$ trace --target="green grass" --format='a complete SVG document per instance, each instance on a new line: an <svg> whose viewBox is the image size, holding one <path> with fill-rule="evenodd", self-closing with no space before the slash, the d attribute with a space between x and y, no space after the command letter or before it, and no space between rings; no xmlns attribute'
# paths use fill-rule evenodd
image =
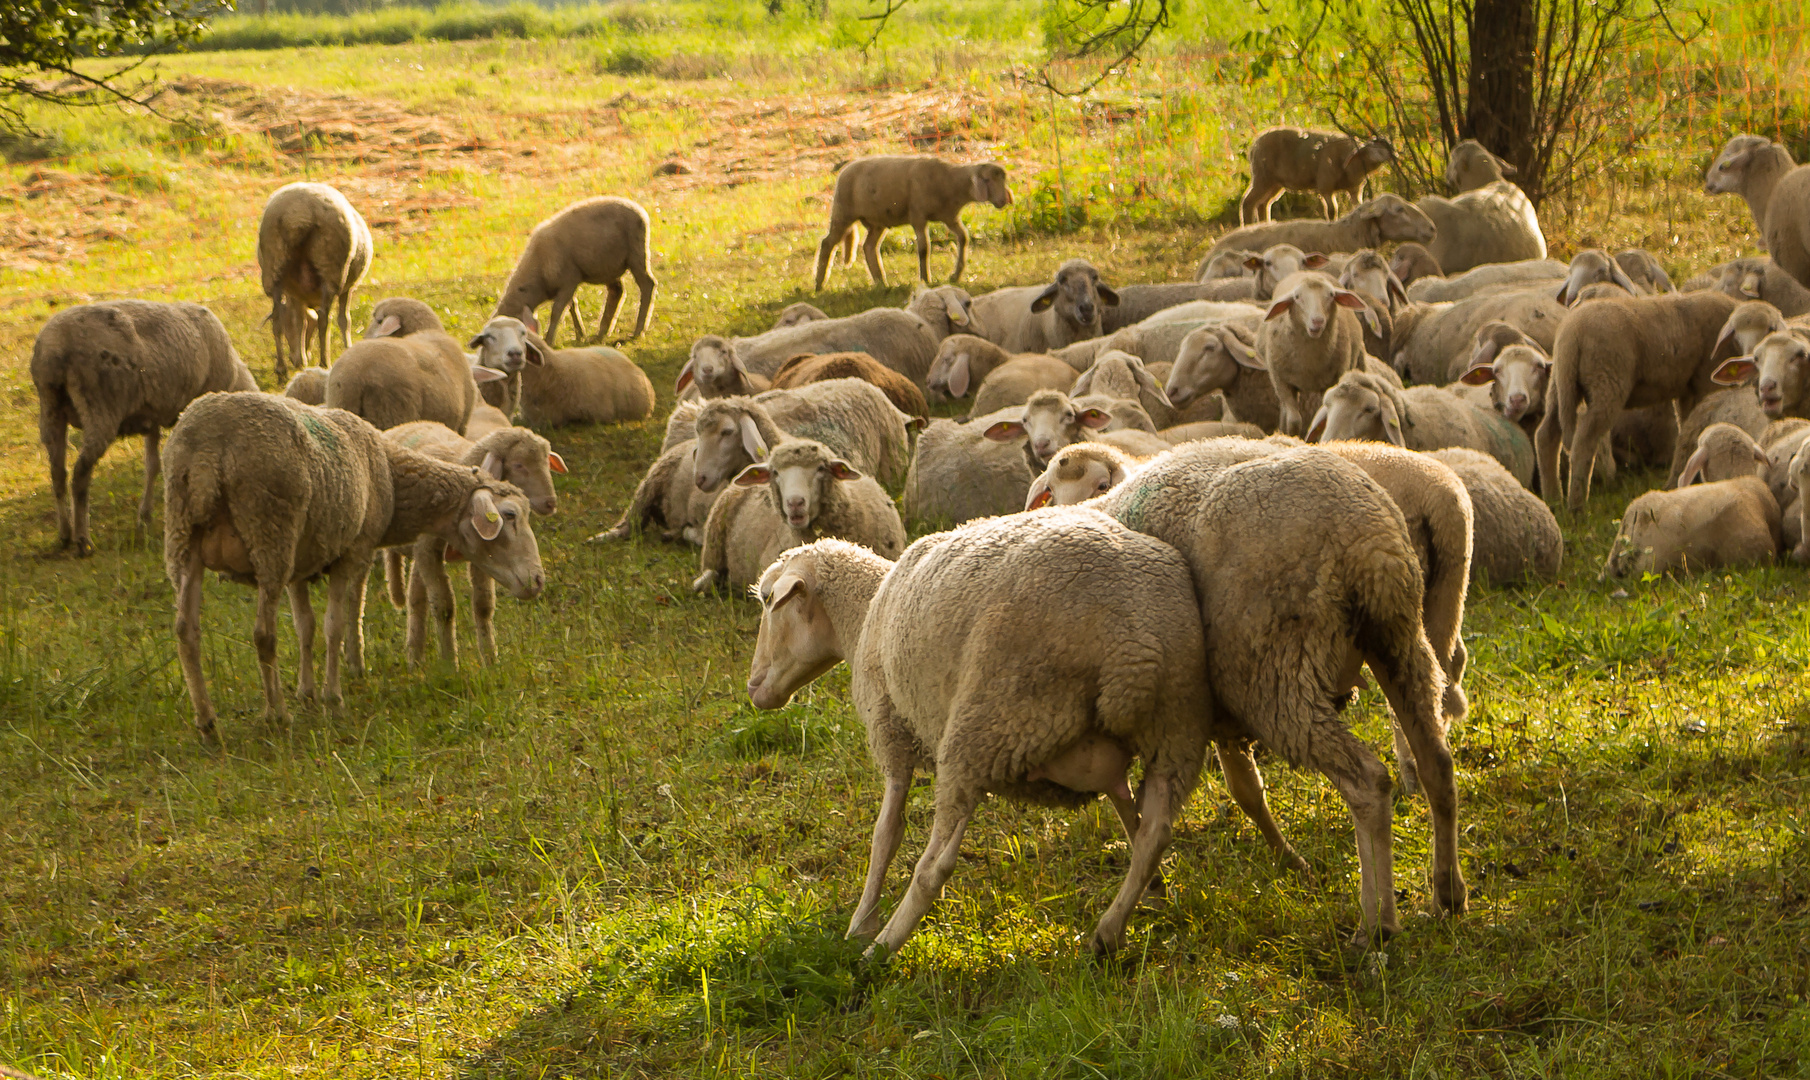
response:
<svg viewBox="0 0 1810 1080"><path fill-rule="evenodd" d="M568 464L558 517L537 523L550 586L538 602L499 611L500 668L411 674L402 662L402 620L373 592L367 618L369 672L337 714L301 707L288 731L261 727L248 590L208 583L203 651L228 750L211 755L192 738L156 541L133 535L139 448L119 443L96 474L94 558L59 555L26 365L36 328L60 305L117 296L202 300L219 313L264 385L273 381L252 245L256 206L278 184L306 176L340 183L376 223L378 254L353 316L388 294L426 298L456 331L480 325L531 224L574 197L623 191L653 210L660 299L650 335L630 347L663 396L698 333L757 329L805 291L831 174L820 105L868 109L916 93L967 93L993 108L960 121L1013 171L1011 211L970 210L972 289L1028 282L1069 254L1092 258L1114 283L1184 277L1236 193L1240 134L1276 117L1265 86L1184 85L1187 67L1153 64L1100 99L1154 103L1115 127L1071 105L1060 127L997 73L1014 44L942 42L863 63L849 48L825 51L818 76L801 58L703 80L600 71L608 41L538 39L205 53L165 61L165 75L386 101L455 130L478 149L279 148L242 125L205 122L232 94L188 94L189 130L111 113L43 114L63 152L0 171L0 226L45 240L0 274L0 709L0 1060L55 1077L304 1076L1800 1076L1810 1072L1810 879L1805 812L1810 774L1810 625L1796 566L1612 586L1594 580L1621 506L1661 478L1638 472L1599 488L1586 515L1568 523L1565 580L1554 587L1475 591L1467 620L1473 714L1454 734L1471 913L1458 921L1425 915L1426 811L1416 799L1396 803L1405 932L1379 953L1343 945L1356 922L1357 868L1344 804L1321 779L1265 762L1276 816L1316 872L1310 883L1279 870L1210 774L1185 814L1166 865L1170 900L1136 913L1127 957L1099 965L1082 946L1126 866L1111 813L984 805L945 897L890 967L867 964L840 936L860 884L879 787L839 669L779 713L753 711L742 688L758 616L746 599L691 597L695 553L648 539L608 547L582 541L615 519L658 444L664 408L648 423L550 433ZM1700 163L1651 155L1549 222L1554 250L1647 244L1675 276L1752 247L1745 207L1699 193ZM839 314L908 296L838 271L818 303ZM915 790L891 903L928 824L929 785ZM1351 717L1373 746L1389 742L1378 702L1367 694ZM676 154L701 166L692 176L656 180L652 167ZM807 167L734 172L729 165L811 155ZM910 266L909 240L884 247L895 281ZM892 121L858 152L904 147ZM743 59L756 50L724 33L714 48Z"/></svg>

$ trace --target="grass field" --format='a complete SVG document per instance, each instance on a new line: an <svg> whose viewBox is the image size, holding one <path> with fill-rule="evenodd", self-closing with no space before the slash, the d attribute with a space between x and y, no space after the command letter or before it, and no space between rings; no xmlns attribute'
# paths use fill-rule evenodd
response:
<svg viewBox="0 0 1810 1080"><path fill-rule="evenodd" d="M840 935L859 887L880 790L839 670L775 714L753 711L742 688L759 614L747 599L692 597L695 553L649 539L610 547L582 542L615 519L657 447L672 380L698 333L755 331L805 291L836 160L926 144L1007 163L1018 199L1010 210L971 209L970 289L1037 281L1063 256L1086 255L1115 283L1184 279L1242 181L1233 136L1283 117L1250 87L1212 86L1212 115L1149 107L1139 186L1125 183L1128 130L1109 148L1079 110L1066 128L1035 123L1003 69L1034 54L1035 25L902 42L872 59L808 26L770 28L750 3L737 31L688 22L726 61L691 69L675 47L645 70L622 72L619 41L530 39L210 52L164 61L165 106L188 126L104 112L40 117L55 153L0 170L0 524L11 538L0 560L0 1058L50 1077L1047 1076L1800 1076L1810 1074L1810 625L1797 566L1612 586L1595 581L1622 505L1662 476L1624 475L1567 526L1566 573L1554 587L1475 591L1469 621L1471 719L1454 732L1469 916L1425 916L1426 811L1417 799L1395 805L1405 932L1380 951L1352 950L1358 872L1344 804L1323 780L1268 764L1275 813L1318 880L1283 873L1210 775L1188 809L1165 867L1170 899L1134 915L1128 956L1096 964L1082 944L1125 869L1112 815L986 804L944 898L890 966L868 966ZM133 533L140 451L120 443L96 474L94 558L59 554L26 363L37 327L62 305L122 296L203 301L218 312L264 386L273 378L253 252L257 210L273 187L304 176L340 185L376 227L377 255L353 316L388 294L429 300L456 332L480 325L531 224L582 194L627 193L653 212L659 297L651 334L627 349L660 388L662 409L649 423L551 433L568 464L558 517L536 523L550 584L538 602L499 610L500 668L412 674L402 662L402 619L374 594L367 621L369 671L338 714L302 708L288 731L260 727L249 590L209 582L203 641L227 751L210 754L192 736L156 539ZM1557 256L1594 244L1652 246L1675 277L1753 247L1745 207L1700 194L1701 160L1678 156L1549 219ZM819 303L836 315L908 297L909 236L885 248L892 287L838 271ZM1370 743L1389 742L1375 696L1353 714ZM923 843L929 786L913 793L906 851ZM1146 69L1113 95L1132 99L1166 76ZM751 39L807 42L764 58Z"/></svg>

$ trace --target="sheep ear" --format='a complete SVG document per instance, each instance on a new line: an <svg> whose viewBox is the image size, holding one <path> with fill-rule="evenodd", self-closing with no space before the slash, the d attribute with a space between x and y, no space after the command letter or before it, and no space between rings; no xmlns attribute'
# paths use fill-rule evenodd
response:
<svg viewBox="0 0 1810 1080"><path fill-rule="evenodd" d="M1675 485L1675 489L1683 489L1694 483L1700 476L1707 459L1707 448L1700 446L1688 459Z"/></svg>
<svg viewBox="0 0 1810 1080"><path fill-rule="evenodd" d="M1500 343L1491 337L1483 341L1476 346L1471 359L1471 369L1473 370L1479 366L1487 365L1493 362L1500 348Z"/></svg>
<svg viewBox="0 0 1810 1080"><path fill-rule="evenodd" d="M1735 334L1736 328L1735 323L1732 318L1724 326L1712 350L1712 358L1721 352L1724 346L1728 344Z"/></svg>
<svg viewBox="0 0 1810 1080"><path fill-rule="evenodd" d="M739 427L743 446L750 458L757 462L763 460L767 457L769 449L753 418L744 413L740 418Z"/></svg>
<svg viewBox="0 0 1810 1080"><path fill-rule="evenodd" d="M568 468L562 457L557 452L549 451L548 458L549 468L553 473L564 474L568 473Z"/></svg>
<svg viewBox="0 0 1810 1080"><path fill-rule="evenodd" d="M1115 307L1119 305L1120 299L1117 292L1103 283L1096 283L1096 293L1104 304Z"/></svg>
<svg viewBox="0 0 1810 1080"><path fill-rule="evenodd" d="M488 541L494 540L500 534L502 527L502 517L496 506L494 498L487 489L479 489L473 493L470 505L470 522L481 539Z"/></svg>
<svg viewBox="0 0 1810 1080"><path fill-rule="evenodd" d="M498 454L493 451L487 453L480 466L481 470L496 479L503 479L504 471L502 460Z"/></svg>
<svg viewBox="0 0 1810 1080"><path fill-rule="evenodd" d="M1609 267L1610 277L1613 282L1627 290L1631 295L1642 295L1645 291L1637 287L1625 270L1615 260L1611 259Z"/></svg>
<svg viewBox="0 0 1810 1080"><path fill-rule="evenodd" d="M1309 443L1315 443L1320 442L1329 418L1329 408L1323 405L1317 412L1305 435L1305 440Z"/></svg>
<svg viewBox="0 0 1810 1080"><path fill-rule="evenodd" d="M1265 316L1265 321L1273 320L1292 309L1294 302L1294 293L1288 295L1273 301Z"/></svg>
<svg viewBox="0 0 1810 1080"><path fill-rule="evenodd" d="M732 483L737 486L744 487L756 487L770 482L772 471L769 466L763 463L754 463L745 467L733 478Z"/></svg>
<svg viewBox="0 0 1810 1080"><path fill-rule="evenodd" d="M1080 413L1077 419L1083 426L1096 430L1102 429L1111 423L1112 419L1111 415L1103 410L1095 408L1089 408Z"/></svg>
<svg viewBox="0 0 1810 1080"><path fill-rule="evenodd" d="M401 327L401 320L396 315L389 315L368 329L365 336L369 339L385 337L395 334Z"/></svg>
<svg viewBox="0 0 1810 1080"><path fill-rule="evenodd" d="M1334 292L1334 299L1336 304L1356 311L1360 319L1373 336L1381 337L1380 322L1366 301L1356 293L1341 289Z"/></svg>
<svg viewBox="0 0 1810 1080"><path fill-rule="evenodd" d="M951 396L957 398L965 397L968 391L971 379L970 364L970 353L962 352L957 355L950 365L947 384Z"/></svg>
<svg viewBox="0 0 1810 1080"><path fill-rule="evenodd" d="M522 322L529 332L538 334L540 330L538 321L534 313L531 309L523 310L518 317L518 321Z"/></svg>
<svg viewBox="0 0 1810 1080"><path fill-rule="evenodd" d="M839 459L833 459L827 464L828 472L833 478L839 481L853 481L862 479L863 474L849 465L846 461Z"/></svg>
<svg viewBox="0 0 1810 1080"><path fill-rule="evenodd" d="M1400 418L1393 401L1385 397L1380 403L1385 434L1387 441L1394 445L1405 449L1405 442L1401 428Z"/></svg>
<svg viewBox="0 0 1810 1080"><path fill-rule="evenodd" d="M1328 258L1324 253L1314 252L1304 256L1302 264L1305 269L1318 269L1328 264Z"/></svg>
<svg viewBox="0 0 1810 1080"><path fill-rule="evenodd" d="M728 356L731 368L736 371L744 375L748 374L747 368L742 360L732 346L728 351Z"/></svg>
<svg viewBox="0 0 1810 1080"><path fill-rule="evenodd" d="M1049 488L1047 473L1037 477L1033 482L1027 494L1025 506L1026 511L1034 510L1053 503L1053 495Z"/></svg>
<svg viewBox="0 0 1810 1080"><path fill-rule="evenodd" d="M472 375L475 383L479 384L504 380L508 379L508 374L486 366L478 365L471 368Z"/></svg>
<svg viewBox="0 0 1810 1080"><path fill-rule="evenodd" d="M1720 385L1739 386L1757 374L1757 367L1751 356L1740 356L1726 361L1719 365L1712 374L1712 381Z"/></svg>
<svg viewBox="0 0 1810 1080"><path fill-rule="evenodd" d="M1228 332L1218 336L1221 343L1237 363L1245 367L1260 370L1267 370L1267 364L1255 351L1234 334Z"/></svg>
<svg viewBox="0 0 1810 1080"><path fill-rule="evenodd" d="M977 171L971 175L971 201L978 202L990 201L990 195L989 186L986 179Z"/></svg>
<svg viewBox="0 0 1810 1080"><path fill-rule="evenodd" d="M807 586L803 578L794 573L788 573L781 576L774 584L767 607L769 611L776 610L795 596L801 595Z"/></svg>
<svg viewBox="0 0 1810 1080"><path fill-rule="evenodd" d="M1494 381L1495 375L1492 367L1487 361L1481 364L1476 364L1463 373L1459 380L1462 384L1472 386L1480 386L1488 384Z"/></svg>
<svg viewBox="0 0 1810 1080"><path fill-rule="evenodd" d="M1133 367L1133 374L1139 386L1154 396L1166 406L1172 409L1175 407L1162 387L1156 383L1154 376L1140 363Z"/></svg>
<svg viewBox="0 0 1810 1080"><path fill-rule="evenodd" d="M1053 304L1059 292L1059 285L1052 283L1043 289L1031 302L1030 309L1031 313L1040 313L1049 309Z"/></svg>
<svg viewBox="0 0 1810 1080"><path fill-rule="evenodd" d="M1571 281L1568 276L1561 284L1555 295L1555 299L1562 304L1569 306L1570 304L1568 297L1571 291Z"/></svg>
<svg viewBox="0 0 1810 1080"><path fill-rule="evenodd" d="M1077 397L1085 395L1090 392L1094 374L1095 367L1090 366L1087 371L1080 374L1072 384L1068 392L1070 397Z"/></svg>
<svg viewBox="0 0 1810 1080"><path fill-rule="evenodd" d="M534 336L529 336L525 342L525 355L528 363L539 366L544 364L546 349L544 343Z"/></svg>
<svg viewBox="0 0 1810 1080"><path fill-rule="evenodd" d="M970 318L966 308L958 297L946 293L942 295L947 317L952 325L964 328L970 324Z"/></svg>
<svg viewBox="0 0 1810 1080"><path fill-rule="evenodd" d="M682 394L688 386L693 384L695 377L695 358L688 360L679 374L675 384L675 395Z"/></svg>
<svg viewBox="0 0 1810 1080"><path fill-rule="evenodd" d="M1397 299L1404 305L1408 305L1411 301L1405 291L1405 287L1397 275L1392 270L1388 273L1387 282L1387 291L1392 298Z"/></svg>
<svg viewBox="0 0 1810 1080"><path fill-rule="evenodd" d="M1012 441L1025 436L1025 430L1021 422L1011 421L998 421L983 432L983 436L991 441L1002 442Z"/></svg>
<svg viewBox="0 0 1810 1080"><path fill-rule="evenodd" d="M470 339L466 344L466 348L471 349L480 349L486 338L486 333L480 332Z"/></svg>

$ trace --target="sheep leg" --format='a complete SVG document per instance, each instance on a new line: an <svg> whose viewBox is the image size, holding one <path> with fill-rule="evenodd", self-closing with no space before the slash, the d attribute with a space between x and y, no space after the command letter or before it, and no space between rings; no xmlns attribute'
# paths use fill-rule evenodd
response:
<svg viewBox="0 0 1810 1080"><path fill-rule="evenodd" d="M400 548L385 548L382 554L387 595L393 607L400 610L406 608L408 583L410 579L410 572L404 561L404 556Z"/></svg>
<svg viewBox="0 0 1810 1080"><path fill-rule="evenodd" d="M644 333L652 311L658 282L647 270L644 263L631 264L630 271L636 282L638 291L638 307L635 329L630 339L640 338Z"/></svg>
<svg viewBox="0 0 1810 1080"><path fill-rule="evenodd" d="M455 600L445 568L442 551L432 549L429 544L422 544L417 554L417 569L424 584L427 601L427 608L442 662L449 666L456 665L456 646L453 630Z"/></svg>
<svg viewBox="0 0 1810 1080"><path fill-rule="evenodd" d="M1609 434L1622 409L1613 401L1605 400L1598 404L1594 404L1577 417L1576 426L1569 442L1570 464L1566 495L1567 508L1574 513L1581 513L1590 490L1594 461L1603 441ZM1677 459L1681 470L1683 459Z"/></svg>
<svg viewBox="0 0 1810 1080"><path fill-rule="evenodd" d="M600 344L604 343L608 335L613 329L625 291L620 279L606 284L606 297L604 307L599 320L596 341Z"/></svg>
<svg viewBox="0 0 1810 1080"><path fill-rule="evenodd" d="M884 275L879 256L879 243L884 231L879 225L869 224L867 228L862 247L864 257L874 284L882 286L885 282Z"/></svg>
<svg viewBox="0 0 1810 1080"><path fill-rule="evenodd" d="M1135 843L1138 835L1140 820L1136 801L1131 796L1128 790L1122 784L1118 790L1110 790L1105 793L1118 817L1128 843ZM1154 897L1166 897L1166 883L1160 871L1152 878L1147 887L1147 895Z"/></svg>
<svg viewBox="0 0 1810 1080"><path fill-rule="evenodd" d="M853 222L832 214L831 222L819 245L815 269L815 291L821 292L825 278L835 261L836 247L843 246L843 261L846 266L852 258L852 242Z"/></svg>
<svg viewBox="0 0 1810 1080"><path fill-rule="evenodd" d="M62 547L68 547L72 541L72 520L69 499L66 461L67 453L67 422L60 413L53 414L47 409L41 412L40 437L48 456L53 499L56 508L59 542Z"/></svg>
<svg viewBox="0 0 1810 1080"><path fill-rule="evenodd" d="M953 871L959 854L961 839L979 797L979 791L961 790L961 785L945 776L937 785L937 802L931 835L900 904L868 950L870 955L874 948L883 947L889 952L896 952L910 936L918 923L934 903Z"/></svg>
<svg viewBox="0 0 1810 1080"><path fill-rule="evenodd" d="M472 564L469 575L471 587L473 616L480 665L494 665L497 659L493 619L496 603L494 579ZM450 636L450 622L448 640Z"/></svg>
<svg viewBox="0 0 1810 1080"><path fill-rule="evenodd" d="M327 347L330 318L335 297L334 290L323 283L315 328L319 350L318 357L320 365L325 366L329 356ZM297 370L301 369L303 363L297 363Z"/></svg>
<svg viewBox="0 0 1810 1080"><path fill-rule="evenodd" d="M425 664L426 614L428 603L427 575L423 568L425 557L418 556L411 563L407 582L405 602L406 616L406 656L410 667L418 669Z"/></svg>
<svg viewBox="0 0 1810 1080"><path fill-rule="evenodd" d="M573 328L574 345L583 345L587 339L584 330L584 319L581 308L576 299L576 289L569 303L568 310Z"/></svg>
<svg viewBox="0 0 1810 1080"><path fill-rule="evenodd" d="M573 304L578 284L575 283L562 289L554 295L547 325L547 331L545 338L549 346L557 348L557 337L561 318L565 313L567 307ZM582 344L582 325L580 325L577 332Z"/></svg>
<svg viewBox="0 0 1810 1080"><path fill-rule="evenodd" d="M348 578L344 616L344 657L346 672L350 677L359 678L364 676L362 617L365 600L366 582L371 563L368 557L356 570L355 576ZM331 642L334 625L330 617L328 634ZM353 573L353 568L348 568L348 574Z"/></svg>
<svg viewBox="0 0 1810 1080"><path fill-rule="evenodd" d="M349 291L340 293L337 299L337 321L342 341L342 351L350 346L351 342L349 330ZM324 349L321 358L322 366L325 366L325 354Z"/></svg>
<svg viewBox="0 0 1810 1080"><path fill-rule="evenodd" d="M1324 193L1318 196L1321 204L1324 218L1329 221L1334 218L1334 203Z"/></svg>
<svg viewBox="0 0 1810 1080"><path fill-rule="evenodd" d="M79 556L87 556L93 553L89 525L89 495L93 472L99 461L116 437L115 430L91 427L84 432L82 448L75 463L71 480L72 502L72 532L74 545Z"/></svg>
<svg viewBox="0 0 1810 1080"><path fill-rule="evenodd" d="M328 604L326 616L326 653L323 697L325 701L336 704L343 700L340 672L340 660L343 650L347 668L353 668L356 659L356 673L362 673L362 652L353 649L348 633L358 628L362 613L362 593L369 567L369 561L357 566L347 565L353 560L347 559L330 571L328 577Z"/></svg>
<svg viewBox="0 0 1810 1080"><path fill-rule="evenodd" d="M1278 853L1284 865L1298 872L1309 873L1307 864L1285 839L1273 818L1267 803L1263 779L1254 761L1249 744L1240 745L1232 742L1218 742L1216 747L1226 787L1236 803L1257 828L1267 844Z"/></svg>
<svg viewBox="0 0 1810 1080"><path fill-rule="evenodd" d="M902 776L888 776L880 812L874 827L868 872L860 901L850 921L847 937L872 939L879 928L878 909L884 878L902 840L904 810L911 782L909 770Z"/></svg>
<svg viewBox="0 0 1810 1080"><path fill-rule="evenodd" d="M1097 955L1113 952L1123 947L1125 939L1124 928L1130 913L1157 875L1161 858L1173 838L1172 823L1175 781L1171 776L1159 773L1146 776L1142 785L1139 826L1131 841L1132 857L1126 880L1100 921L1091 940L1091 948Z"/></svg>
<svg viewBox="0 0 1810 1080"><path fill-rule="evenodd" d="M277 665L276 647L277 609L285 584L271 576L260 574L257 585L258 590L253 632L253 641L258 661L266 703L264 718L266 723L287 724L288 715Z"/></svg>
<svg viewBox="0 0 1810 1080"><path fill-rule="evenodd" d="M920 279L927 285L929 284L928 269L929 240L927 230L927 223L923 221L913 221L912 225L915 235Z"/></svg>
<svg viewBox="0 0 1810 1080"><path fill-rule="evenodd" d="M138 517L141 528L148 530L151 524L153 500L157 482L161 471L160 452L161 430L155 426L145 435L144 450L144 487L139 508Z"/></svg>
<svg viewBox="0 0 1810 1080"><path fill-rule="evenodd" d="M1457 913L1465 910L1467 890L1459 868L1457 850L1456 794L1453 763L1445 738L1436 657L1422 634L1409 639L1404 635L1367 655L1371 670L1397 718L1398 730L1404 733L1433 820L1433 852L1432 882L1435 901L1441 909ZM1382 843L1389 843L1385 832Z"/></svg>
<svg viewBox="0 0 1810 1080"><path fill-rule="evenodd" d="M1335 720L1316 723L1316 739L1314 762L1334 784L1350 808L1353 818L1357 853L1360 865L1360 899L1363 923L1353 940L1360 943L1379 937L1386 939L1400 930L1394 900L1391 828L1392 824L1391 783L1388 770L1369 748Z"/></svg>
<svg viewBox="0 0 1810 1080"><path fill-rule="evenodd" d="M1280 194L1282 189L1258 185L1254 180L1240 202L1240 225L1247 225L1270 220L1270 206Z"/></svg>
<svg viewBox="0 0 1810 1080"><path fill-rule="evenodd" d="M945 223L956 240L957 247L955 267L950 279L951 283L958 283L964 270L966 250L969 242L969 235L958 217L953 217Z"/></svg>
<svg viewBox="0 0 1810 1080"><path fill-rule="evenodd" d="M316 694L313 669L313 646L316 622L310 599L307 581L298 580L290 583L288 587L290 606L298 643L298 672L297 697L304 700L312 700Z"/></svg>
<svg viewBox="0 0 1810 1080"><path fill-rule="evenodd" d="M1548 407L1535 431L1536 464L1539 493L1543 499L1550 503L1555 503L1562 497L1559 469L1559 461L1562 439L1558 410L1549 397Z"/></svg>
<svg viewBox="0 0 1810 1080"><path fill-rule="evenodd" d="M289 323L284 292L279 288L278 294L272 301L272 309L270 320L273 335L274 367L275 378L280 388L285 382L286 369L285 352L286 339L289 331Z"/></svg>
<svg viewBox="0 0 1810 1080"><path fill-rule="evenodd" d="M216 715L207 690L200 655L200 620L204 569L199 546L191 548L175 584L176 610L174 628L180 662L194 711L199 736L206 743L218 745L219 739L215 723Z"/></svg>

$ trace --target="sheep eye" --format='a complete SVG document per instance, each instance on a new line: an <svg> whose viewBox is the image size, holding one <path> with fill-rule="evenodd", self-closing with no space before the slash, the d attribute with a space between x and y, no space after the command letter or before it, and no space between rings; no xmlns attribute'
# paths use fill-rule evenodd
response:
<svg viewBox="0 0 1810 1080"><path fill-rule="evenodd" d="M1110 484L1108 480L1101 480L1096 487L1096 491L1103 492L1109 490Z"/></svg>

